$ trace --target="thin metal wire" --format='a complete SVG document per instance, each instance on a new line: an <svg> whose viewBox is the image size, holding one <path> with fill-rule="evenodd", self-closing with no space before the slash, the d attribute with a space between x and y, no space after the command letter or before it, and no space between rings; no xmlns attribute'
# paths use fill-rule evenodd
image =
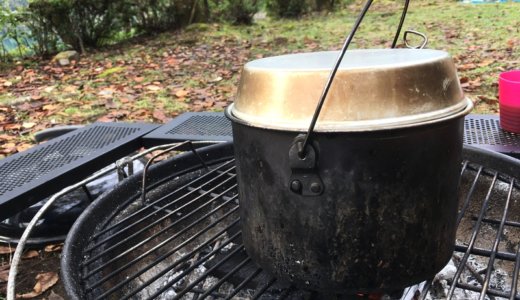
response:
<svg viewBox="0 0 520 300"><path fill-rule="evenodd" d="M491 277L491 273L494 268L494 262L503 231L505 222L509 211L511 201L511 197L514 185L514 180L512 179L510 183L510 187L504 208L502 217L493 246L491 251L491 255L489 260L488 265L487 271L485 276L485 280L482 286L482 290L479 297L479 300L484 300L486 295L487 290L488 290Z"/></svg>
<svg viewBox="0 0 520 300"><path fill-rule="evenodd" d="M488 206L491 194L494 186L498 177L498 173L495 173L491 184L489 188L486 196L482 205L482 208L479 215L479 219L475 225L468 245L468 250L464 254L463 258L461 260L461 265L464 266L468 259L471 251L469 250L473 248L475 242L482 223L481 224L481 219L483 218ZM447 296L448 300L452 298L457 283L461 275L464 268L458 268L454 276L453 281L454 284L451 285Z"/></svg>
<svg viewBox="0 0 520 300"><path fill-rule="evenodd" d="M87 186L88 185L84 185L81 187L84 192L85 193L87 197L89 202L92 202L94 199L93 195L92 195Z"/></svg>
<svg viewBox="0 0 520 300"><path fill-rule="evenodd" d="M300 150L299 148L298 155L301 157L305 157L306 153L306 149L310 141L311 135L312 135L318 118L333 81L338 69L348 48L351 43L353 38L363 19L371 5L374 0L368 0L365 5L354 24L342 47L340 54L336 60L334 67L329 75L325 86L320 97L318 104L314 113L304 141Z"/></svg>
<svg viewBox="0 0 520 300"><path fill-rule="evenodd" d="M457 215L456 226L458 229L458 225L459 226L463 216L464 216L467 209L469 205L471 197L475 191L477 184L482 172L483 168L481 165L478 169L477 173L473 181L469 191L465 198L463 206L459 212L458 217Z"/></svg>
<svg viewBox="0 0 520 300"><path fill-rule="evenodd" d="M409 0L405 0L405 3L398 27L391 47L392 49L396 47L402 28L403 25L406 17L409 4L410 1Z"/></svg>

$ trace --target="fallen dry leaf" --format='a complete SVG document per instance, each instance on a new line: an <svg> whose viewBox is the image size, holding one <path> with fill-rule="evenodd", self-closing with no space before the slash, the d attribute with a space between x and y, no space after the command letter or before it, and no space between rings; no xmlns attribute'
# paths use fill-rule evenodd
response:
<svg viewBox="0 0 520 300"><path fill-rule="evenodd" d="M473 63L469 63L467 64L459 65L458 68L459 71L463 71L472 70L477 68L477 65Z"/></svg>
<svg viewBox="0 0 520 300"><path fill-rule="evenodd" d="M5 246L0 246L0 254L10 254L15 252L15 247Z"/></svg>
<svg viewBox="0 0 520 300"><path fill-rule="evenodd" d="M218 82L223 80L224 79L220 76L213 78L209 81L213 83Z"/></svg>
<svg viewBox="0 0 520 300"><path fill-rule="evenodd" d="M48 272L46 273L41 273L36 276L37 281L34 287L32 292L27 293L23 294L17 294L16 297L20 299L30 299L38 296L42 294L50 288L56 284L59 278L57 273L53 272Z"/></svg>
<svg viewBox="0 0 520 300"><path fill-rule="evenodd" d="M32 145L27 143L22 143L18 145L17 144L16 149L19 153L20 152L24 151L32 147Z"/></svg>
<svg viewBox="0 0 520 300"><path fill-rule="evenodd" d="M182 90L178 90L175 94L175 96L179 98L183 98L188 95L189 92L185 90L181 89Z"/></svg>
<svg viewBox="0 0 520 300"><path fill-rule="evenodd" d="M161 88L161 87L154 85L149 85L145 87L147 90L155 92L156 91L160 90Z"/></svg>
<svg viewBox="0 0 520 300"><path fill-rule="evenodd" d="M166 62L169 66L173 66L177 64L178 63L176 59L172 58L170 58L166 60Z"/></svg>
<svg viewBox="0 0 520 300"><path fill-rule="evenodd" d="M171 119L167 117L162 110L155 109L153 112L153 117L158 120L164 123L168 122Z"/></svg>
<svg viewBox="0 0 520 300"><path fill-rule="evenodd" d="M7 130L20 130L22 128L21 124L8 124L4 126L4 129Z"/></svg>
<svg viewBox="0 0 520 300"><path fill-rule="evenodd" d="M39 255L38 251L34 250L30 250L26 252L25 252L22 257L22 259L29 259L34 258L39 256Z"/></svg>
<svg viewBox="0 0 520 300"><path fill-rule="evenodd" d="M22 122L22 127L26 129L28 129L32 128L37 125L35 122L24 122L23 124Z"/></svg>
<svg viewBox="0 0 520 300"><path fill-rule="evenodd" d="M47 252L54 252L59 251L63 248L63 244L51 244L53 245L49 245L45 246L44 251Z"/></svg>
<svg viewBox="0 0 520 300"><path fill-rule="evenodd" d="M2 148L7 149L15 148L16 146L16 144L12 142L8 142L10 143L4 143L6 144L2 145Z"/></svg>
<svg viewBox="0 0 520 300"><path fill-rule="evenodd" d="M55 86L49 86L44 88L43 87L43 91L47 93L51 93L55 88Z"/></svg>
<svg viewBox="0 0 520 300"><path fill-rule="evenodd" d="M493 59L487 59L477 64L480 67L484 67L489 65L495 62L495 60Z"/></svg>
<svg viewBox="0 0 520 300"><path fill-rule="evenodd" d="M45 105L41 108L44 110L51 111L59 109L59 106L58 105L48 104L49 105Z"/></svg>
<svg viewBox="0 0 520 300"><path fill-rule="evenodd" d="M78 87L73 85L70 85L66 86L63 90L64 92L69 93L73 93L77 92L78 88Z"/></svg>
<svg viewBox="0 0 520 300"><path fill-rule="evenodd" d="M9 269L5 270L0 271L0 283L6 282L8 281Z"/></svg>

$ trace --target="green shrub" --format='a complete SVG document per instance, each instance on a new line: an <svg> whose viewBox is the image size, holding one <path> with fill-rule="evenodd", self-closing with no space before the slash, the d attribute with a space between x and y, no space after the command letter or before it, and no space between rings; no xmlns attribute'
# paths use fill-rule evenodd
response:
<svg viewBox="0 0 520 300"><path fill-rule="evenodd" d="M334 9L338 3L338 1L336 0L315 0L314 3L314 10L320 11L325 10L331 11L334 10Z"/></svg>
<svg viewBox="0 0 520 300"><path fill-rule="evenodd" d="M189 24L194 1L190 0L181 0L177 1L171 0L136 0L132 1L127 1L130 3L128 10L123 17L133 26L137 27L139 31L147 32L165 31L163 30L178 28Z"/></svg>
<svg viewBox="0 0 520 300"><path fill-rule="evenodd" d="M82 52L87 48L95 48L134 34L159 32L182 27L194 22L206 21L209 16L209 10L207 0L32 0L29 5L29 11L38 21L35 26L50 32L55 32L63 42Z"/></svg>
<svg viewBox="0 0 520 300"><path fill-rule="evenodd" d="M248 25L252 23L254 14L258 12L259 8L258 1L254 0L214 0L210 2L210 9L213 19L220 21L229 22L233 24L246 24Z"/></svg>
<svg viewBox="0 0 520 300"><path fill-rule="evenodd" d="M47 29L51 28L61 39L65 43L72 46L75 49L83 52L85 47L96 47L100 45L102 41L106 40L123 29L120 14L120 8L125 6L120 1L102 0L34 0L30 2L28 9L35 18L42 20L38 23Z"/></svg>
<svg viewBox="0 0 520 300"><path fill-rule="evenodd" d="M266 7L269 14L276 17L287 18L295 18L300 16L305 13L308 7L309 7L308 3L304 0L266 0Z"/></svg>
<svg viewBox="0 0 520 300"><path fill-rule="evenodd" d="M24 22L28 29L31 40L30 46L34 54L41 56L49 56L59 51L65 49L63 43L54 29L51 23L45 18L40 14L32 12L24 8L24 13L26 17L24 18Z"/></svg>
<svg viewBox="0 0 520 300"><path fill-rule="evenodd" d="M265 6L269 14L274 17L285 18L295 18L299 17L307 12L312 11L331 11L335 9L340 3L340 2L345 3L351 2L351 0L265 0Z"/></svg>

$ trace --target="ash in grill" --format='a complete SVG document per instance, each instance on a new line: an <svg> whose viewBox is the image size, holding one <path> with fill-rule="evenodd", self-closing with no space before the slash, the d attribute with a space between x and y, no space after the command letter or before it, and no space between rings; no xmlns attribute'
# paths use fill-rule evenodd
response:
<svg viewBox="0 0 520 300"><path fill-rule="evenodd" d="M146 203L141 202L139 189L141 177L137 175L126 180L112 192L101 197L83 214L71 231L66 245L62 264L65 284L71 297L86 299L284 299L351 299L344 295L322 295L309 291L298 290L268 275L251 261L241 244L241 234L238 213L237 184L231 144L202 148L200 153L210 167L205 170L193 155L187 154L153 166L149 172L149 183ZM465 160L462 169L457 239L453 259L435 278L408 289L377 296L388 299L497 299L501 298L520 299L517 290L520 261L519 249L520 235L520 193L517 176L520 172L520 164L514 159L467 147L464 151ZM353 297L367 298L375 295L358 295Z"/></svg>

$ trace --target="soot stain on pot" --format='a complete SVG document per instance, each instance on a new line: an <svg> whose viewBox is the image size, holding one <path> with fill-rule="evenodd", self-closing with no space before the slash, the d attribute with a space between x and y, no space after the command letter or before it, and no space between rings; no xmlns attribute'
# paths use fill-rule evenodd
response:
<svg viewBox="0 0 520 300"><path fill-rule="evenodd" d="M451 145L457 132L452 126L438 126L431 128L400 130L376 134L317 134L316 139L320 150L318 169L325 185L324 194L320 197L302 197L291 192L287 186L290 173L287 161L287 152L295 133L249 128L234 124L239 129L234 140L242 140L241 145L236 145L236 155L242 159L240 171L246 184L240 187L242 218L249 222L243 226L244 244L252 259L273 276L289 280L296 286L319 290L340 290L345 292L360 288L369 291L405 286L426 276L433 276L432 271L445 265L445 226L438 228L437 223L445 218L447 192L439 193L451 181L446 174L454 173L452 169L438 168L450 151L457 151L456 147ZM273 172L272 181L263 181L258 169L265 173ZM433 257L424 257L422 253L429 253L432 248L444 253ZM431 186L420 187L433 178L439 178L440 182L434 179ZM446 139L440 146L438 136ZM455 162L457 175L459 162ZM435 203L431 210L425 209ZM268 161L270 171L265 167ZM395 273L403 275L396 278Z"/></svg>

